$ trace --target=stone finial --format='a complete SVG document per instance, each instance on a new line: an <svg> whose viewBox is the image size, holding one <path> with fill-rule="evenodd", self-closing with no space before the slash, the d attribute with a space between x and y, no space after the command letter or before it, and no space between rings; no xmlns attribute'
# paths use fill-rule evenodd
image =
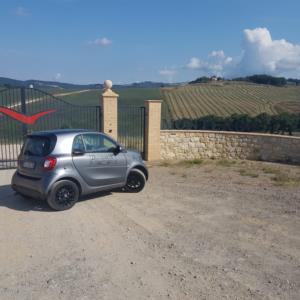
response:
<svg viewBox="0 0 300 300"><path fill-rule="evenodd" d="M103 91L102 96L107 97L118 97L119 95L114 92L111 88L112 88L113 84L111 80L105 80L103 86Z"/></svg>
<svg viewBox="0 0 300 300"><path fill-rule="evenodd" d="M112 81L110 80L105 80L104 83L104 90L111 90L111 89L113 85Z"/></svg>

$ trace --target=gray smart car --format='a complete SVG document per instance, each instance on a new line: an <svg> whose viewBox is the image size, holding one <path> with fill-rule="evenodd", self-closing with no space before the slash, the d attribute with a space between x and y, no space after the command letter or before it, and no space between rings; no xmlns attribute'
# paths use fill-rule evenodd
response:
<svg viewBox="0 0 300 300"><path fill-rule="evenodd" d="M27 136L18 159L18 167L12 179L12 188L19 194L35 198L45 199L51 208L55 210L65 210L71 208L77 201L80 196L104 190L109 190L117 188L122 188L126 191L131 192L138 192L143 189L148 178L148 170L142 159L141 155L137 152L124 149L115 141L110 137L102 133L83 130L57 130L51 131L37 132Z"/></svg>

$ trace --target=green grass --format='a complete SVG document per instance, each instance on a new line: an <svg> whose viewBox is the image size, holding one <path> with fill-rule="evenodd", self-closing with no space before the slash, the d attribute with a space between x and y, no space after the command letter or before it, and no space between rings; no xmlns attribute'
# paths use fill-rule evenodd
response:
<svg viewBox="0 0 300 300"><path fill-rule="evenodd" d="M216 163L218 165L224 167L230 167L236 164L236 161L234 160L220 159L221 160L217 160Z"/></svg>
<svg viewBox="0 0 300 300"><path fill-rule="evenodd" d="M190 160L186 161L187 164L194 165L199 165L203 164L204 160L202 159L192 159L194 160Z"/></svg>
<svg viewBox="0 0 300 300"><path fill-rule="evenodd" d="M190 167L195 166L199 166L205 163L206 162L202 159L193 159L191 160L183 160L179 161L174 164L175 166Z"/></svg>
<svg viewBox="0 0 300 300"><path fill-rule="evenodd" d="M244 168L239 170L239 174L242 176L246 176L248 177L255 178L259 177L259 174L255 173L254 171L249 169Z"/></svg>
<svg viewBox="0 0 300 300"><path fill-rule="evenodd" d="M300 185L300 176L292 176L287 174L281 173L277 173L272 179L275 185L279 186L292 187L299 187Z"/></svg>
<svg viewBox="0 0 300 300"><path fill-rule="evenodd" d="M266 166L262 168L262 171L266 174L279 174L280 172L280 170L279 169L272 166Z"/></svg>
<svg viewBox="0 0 300 300"><path fill-rule="evenodd" d="M123 87L125 88L114 89L115 92L119 94L119 105L125 105L144 106L144 100L161 100L162 96L159 88L129 88ZM60 97L64 100L73 104L82 105L100 105L100 99L102 92L101 90L92 90L87 92L71 95Z"/></svg>
<svg viewBox="0 0 300 300"><path fill-rule="evenodd" d="M160 162L159 166L166 167L172 167L172 166L176 167L180 166L185 167L195 166L199 166L205 163L205 160L201 159L192 159L194 160L190 160L172 161L164 161Z"/></svg>

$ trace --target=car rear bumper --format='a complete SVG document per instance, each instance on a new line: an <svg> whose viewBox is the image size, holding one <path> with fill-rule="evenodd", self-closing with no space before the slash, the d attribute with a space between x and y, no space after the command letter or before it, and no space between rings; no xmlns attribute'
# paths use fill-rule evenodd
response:
<svg viewBox="0 0 300 300"><path fill-rule="evenodd" d="M45 196L43 195L39 192L35 190L21 186L15 185L13 183L12 188L13 190L21 194L22 195L32 198L37 199L43 199L44 201Z"/></svg>
<svg viewBox="0 0 300 300"><path fill-rule="evenodd" d="M17 171L13 174L11 185L12 189L19 193L29 197L41 199L45 199L46 195L45 191L47 190L47 185L43 179L37 179L22 175Z"/></svg>

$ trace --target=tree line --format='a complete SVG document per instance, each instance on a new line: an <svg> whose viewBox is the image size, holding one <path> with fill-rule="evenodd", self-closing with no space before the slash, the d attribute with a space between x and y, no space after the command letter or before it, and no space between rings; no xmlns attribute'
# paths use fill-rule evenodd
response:
<svg viewBox="0 0 300 300"><path fill-rule="evenodd" d="M278 86L284 86L287 84L287 80L283 77L276 77L268 75L264 75L255 75L244 77L236 78L232 80L239 81L243 81L250 82L258 84L264 84Z"/></svg>
<svg viewBox="0 0 300 300"><path fill-rule="evenodd" d="M300 79L295 79L291 78L287 79L283 77L275 77L270 75L262 74L257 74L255 75L235 78L230 81L232 81L238 81L249 82L257 84L263 84L277 86L284 86L292 83L296 85L300 85ZM208 83L212 81L212 78L204 76L202 76L188 83L190 84L203 83ZM220 77L215 78L219 81L221 80L229 81L231 80L227 80L221 77Z"/></svg>
<svg viewBox="0 0 300 300"><path fill-rule="evenodd" d="M212 78L211 77L203 76L201 77L200 77L194 80L189 82L189 84L205 83L208 83L212 81ZM224 79L221 77L215 77L217 81L220 81Z"/></svg>
<svg viewBox="0 0 300 300"><path fill-rule="evenodd" d="M206 116L195 119L187 119L185 118L173 121L171 127L174 129L208 130L230 131L249 132L257 132L277 134L283 134L287 133L292 136L294 132L300 132L300 114L291 114L285 112L277 115L270 115L263 113L253 117L245 114L236 114L226 117L222 117L211 115Z"/></svg>

